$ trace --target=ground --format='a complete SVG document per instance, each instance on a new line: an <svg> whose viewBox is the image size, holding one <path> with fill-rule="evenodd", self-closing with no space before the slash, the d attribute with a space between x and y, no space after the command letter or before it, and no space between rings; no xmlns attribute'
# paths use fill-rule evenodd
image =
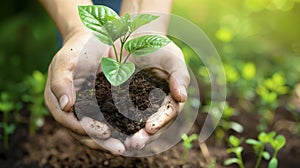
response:
<svg viewBox="0 0 300 168"><path fill-rule="evenodd" d="M48 116L43 127L38 130L35 135L28 135L28 126L24 124L19 125L15 134L10 137L10 150L4 151L2 145L0 148L0 163L1 167L142 167L178 167L191 168L202 167L206 168L213 164L216 167L224 167L222 163L225 159L229 157L226 152L227 145L226 140L227 134L222 140L217 142L212 135L200 149L198 142L193 142L193 148L189 152L187 161L183 161L183 147L181 142L176 145L167 151L153 156L142 158L131 158L113 155L90 149L84 146L77 141L62 127L50 116ZM283 134L287 139L287 145L279 153L279 167L287 168L300 166L300 139L283 128L279 133ZM255 132L253 126L255 120L254 115L239 115L238 121L245 122L245 131L242 136L255 136ZM255 156L250 146L245 146L243 154L244 155L246 167L253 167ZM195 124L190 132L195 133L199 132L200 126ZM196 123L200 123L205 116L200 114ZM207 145L208 152L204 149ZM214 164L214 158L216 159L216 163Z"/></svg>

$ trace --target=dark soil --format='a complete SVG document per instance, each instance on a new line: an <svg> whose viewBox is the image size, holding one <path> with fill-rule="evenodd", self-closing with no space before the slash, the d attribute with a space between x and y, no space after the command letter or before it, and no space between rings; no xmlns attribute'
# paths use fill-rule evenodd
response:
<svg viewBox="0 0 300 168"><path fill-rule="evenodd" d="M28 132L28 124L19 124L14 134L10 136L10 149L7 151L4 150L2 140L0 144L0 167L6 168L19 167L53 167L57 168L66 167L82 167L90 168L94 167L121 168L123 167L134 168L207 168L214 162L208 159L216 161L215 168L224 167L223 163L225 159L232 156L226 153L228 135L234 132L228 131L221 140L216 140L215 133L205 142L208 148L209 153L205 153L199 146L197 142L193 142L193 147L189 151L187 160L183 161L183 147L181 142L174 146L170 149L162 153L147 157L138 157L140 158L116 156L99 151L90 149L80 143L69 134L67 130L62 127L51 117L46 117L44 126L38 129L37 133L31 136ZM275 129L279 134L283 134L287 139L287 145L278 153L279 161L279 168L295 168L300 166L300 138L293 133L287 130L288 126L279 130ZM255 138L257 134L256 128L258 115L246 112L233 120L245 124L245 132L240 136L247 137L251 137ZM256 157L251 147L245 144L243 154L246 168L250 168L254 167ZM206 115L200 112L194 125L190 133L198 133L201 129L201 124L205 119ZM282 120L288 120L291 116L288 111L280 110L275 115ZM225 167L228 168L232 167L236 168L236 165ZM27 111L24 117L28 116L29 112ZM268 164L264 160L263 165Z"/></svg>
<svg viewBox="0 0 300 168"><path fill-rule="evenodd" d="M145 127L145 125L147 118L158 110L162 103L165 97L169 92L168 83L167 81L157 77L152 73L151 69L144 69L137 72L128 81L121 85L113 88L102 72L98 74L95 83L92 77L87 80L83 85L82 89L78 92L77 97L78 101L75 105L75 112L77 116L80 120L84 115L100 121L105 122L115 130L114 135L118 132L130 135ZM99 108L102 114L95 114L98 110L96 109L90 109L91 107ZM96 103L99 107L94 107ZM95 86L93 89L93 82ZM88 107L90 110L86 110Z"/></svg>

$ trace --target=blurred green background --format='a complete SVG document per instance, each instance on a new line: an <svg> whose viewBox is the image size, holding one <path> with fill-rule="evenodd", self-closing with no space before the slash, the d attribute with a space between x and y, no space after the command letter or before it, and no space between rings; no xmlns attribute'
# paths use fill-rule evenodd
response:
<svg viewBox="0 0 300 168"><path fill-rule="evenodd" d="M183 1L175 0L173 13L183 17L191 21L200 27L208 36L216 47L224 62L238 68L239 60L254 62L257 68L259 73L271 74L277 71L290 72L285 74L292 83L298 80L299 68L298 68L300 49L299 33L300 25L300 0L230 0L226 1L194 0L185 0ZM1 19L0 33L1 37L0 42L0 63L1 69L0 88L1 92L12 87L15 89L14 85L23 80L26 75L30 75L36 69L46 74L47 67L58 48L57 39L57 33L54 25L48 16L42 8L35 0L24 1L11 0L13 1L6 1L0 17Z"/></svg>
<svg viewBox="0 0 300 168"><path fill-rule="evenodd" d="M289 95L299 81L300 69L300 19L300 0L228 0L224 1L218 0L174 0L173 13L183 17L193 22L206 33L217 49L223 62L228 84L228 97L235 95L242 100L253 101L258 98L259 102L254 102L252 109L259 111L263 114L281 105L278 98L282 95ZM0 82L1 102L0 109L3 113L0 117L7 123L5 127L9 132L13 132L15 126L7 127L11 124L20 122L22 118L18 115L20 110L27 109L31 112L32 133L36 126L42 125L42 117L47 113L43 103L43 90L48 66L53 56L58 49L57 31L52 21L40 5L34 0L20 1L12 0L4 2L1 12L0 41ZM209 85L205 67L193 64L188 60L190 69L196 69L200 76L199 81ZM193 53L189 47L182 45L183 51L187 60L192 59ZM7 117L8 112L14 112ZM4 127L5 123L0 125Z"/></svg>

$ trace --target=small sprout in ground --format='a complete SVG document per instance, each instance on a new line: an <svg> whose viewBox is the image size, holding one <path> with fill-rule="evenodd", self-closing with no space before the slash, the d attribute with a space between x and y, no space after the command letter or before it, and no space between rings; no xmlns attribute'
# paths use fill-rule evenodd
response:
<svg viewBox="0 0 300 168"><path fill-rule="evenodd" d="M4 129L3 130L3 135L0 134L0 139L3 139L3 143L5 150L9 149L9 135L13 133L14 133L16 127L15 123L9 123L9 119L10 113L15 108L15 104L13 101L9 100L9 94L5 92L2 92L0 96L0 112L4 113L3 114L3 118L1 122L0 120L0 128Z"/></svg>
<svg viewBox="0 0 300 168"><path fill-rule="evenodd" d="M127 81L135 71L135 65L131 62L126 62L130 56L138 57L147 55L152 53L158 50L171 42L168 38L158 35L147 35L141 36L128 40L132 33L140 27L149 23L154 20L158 18L158 16L147 14L139 14L132 19L128 13L121 17L111 9L105 6L99 5L93 5L89 6L79 6L78 8L80 17L84 25L91 30L98 39L105 44L112 46L115 55L115 59L111 58L103 57L101 63L102 70L105 76L110 83L114 86L118 86ZM115 42L119 40L120 44L119 55L116 48ZM129 53L125 56L123 54L123 48Z"/></svg>
<svg viewBox="0 0 300 168"><path fill-rule="evenodd" d="M243 162L242 155L243 147L240 146L240 145L243 141L244 140L240 139L237 137L233 135L232 134L229 138L229 142L231 146L232 147L227 149L227 153L234 153L236 156L236 158L230 158L225 161L224 164L225 165L227 166L233 164L238 164L240 168L244 168L245 167Z"/></svg>
<svg viewBox="0 0 300 168"><path fill-rule="evenodd" d="M261 167L260 166L262 158L266 160L270 160L268 166L268 168L277 168L278 166L277 152L285 145L286 141L285 137L281 135L276 136L276 132L264 133L266 132L261 132L258 136L258 140L249 138L245 142L250 145L252 145L254 151L257 155L257 160L254 167L255 168ZM228 149L227 150L228 153L233 153L238 157L236 158L232 158L228 159L223 163L226 165L230 165L235 163L239 165L240 168L244 168L244 166L241 153L242 153L243 148L240 146L242 142L242 140L232 135L229 138L229 142L232 147ZM274 151L274 153L272 157L271 156L266 150L265 152L265 146L266 144L270 144Z"/></svg>
<svg viewBox="0 0 300 168"><path fill-rule="evenodd" d="M192 147L192 143L193 141L198 139L198 135L197 134L193 134L189 136L188 135L184 133L184 134L181 135L181 137L183 141L184 152L184 156L183 158L186 163L188 156L188 152Z"/></svg>

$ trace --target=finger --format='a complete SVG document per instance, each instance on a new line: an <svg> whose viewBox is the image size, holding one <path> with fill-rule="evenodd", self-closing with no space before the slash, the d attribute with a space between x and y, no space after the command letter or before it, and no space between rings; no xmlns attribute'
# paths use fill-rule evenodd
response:
<svg viewBox="0 0 300 168"><path fill-rule="evenodd" d="M150 136L145 129L142 129L140 130L131 137L131 141L130 146L131 147L135 149L142 149L146 144L150 138Z"/></svg>
<svg viewBox="0 0 300 168"><path fill-rule="evenodd" d="M122 155L125 151L125 147L123 143L119 140L114 138L109 138L105 140L102 140L96 139L96 142L103 148L107 150L113 154L118 155Z"/></svg>
<svg viewBox="0 0 300 168"><path fill-rule="evenodd" d="M86 136L80 136L72 132L70 132L72 136L86 146L92 149L99 150L112 153L113 154L117 155L121 155L125 152L125 148L121 141L117 139L111 138L105 139L107 140L91 139L90 137Z"/></svg>
<svg viewBox="0 0 300 168"><path fill-rule="evenodd" d="M73 83L73 73L72 73L76 65L76 61L74 57L72 60L69 56L61 56L62 53L58 52L54 59L53 60L49 69L51 73L49 71L50 77L50 84L51 90L59 102L59 107L64 111L70 111L70 110L74 103L76 98L76 95Z"/></svg>
<svg viewBox="0 0 300 168"><path fill-rule="evenodd" d="M80 122L85 130L89 136L99 139L105 139L110 137L110 131L109 127L105 124L103 123L88 117L86 117L84 116L81 120Z"/></svg>
<svg viewBox="0 0 300 168"><path fill-rule="evenodd" d="M60 108L60 106L55 96L52 92L50 88L50 86L49 77L48 77L44 93L45 103L55 120L62 125L72 131L81 135L86 135L86 133L77 119L74 115L73 113L69 113L63 112Z"/></svg>
<svg viewBox="0 0 300 168"><path fill-rule="evenodd" d="M181 102L185 102L187 99L187 88L190 80L188 74L187 76L183 69L182 71L176 71L171 74L169 80L169 85L171 94L176 101Z"/></svg>
<svg viewBox="0 0 300 168"><path fill-rule="evenodd" d="M159 129L166 125L169 121L176 117L179 112L179 104L171 97L173 96L168 95L165 99L162 106L157 110L159 111L155 113L149 117L146 123L145 130L148 132L146 133L152 134L156 133Z"/></svg>

